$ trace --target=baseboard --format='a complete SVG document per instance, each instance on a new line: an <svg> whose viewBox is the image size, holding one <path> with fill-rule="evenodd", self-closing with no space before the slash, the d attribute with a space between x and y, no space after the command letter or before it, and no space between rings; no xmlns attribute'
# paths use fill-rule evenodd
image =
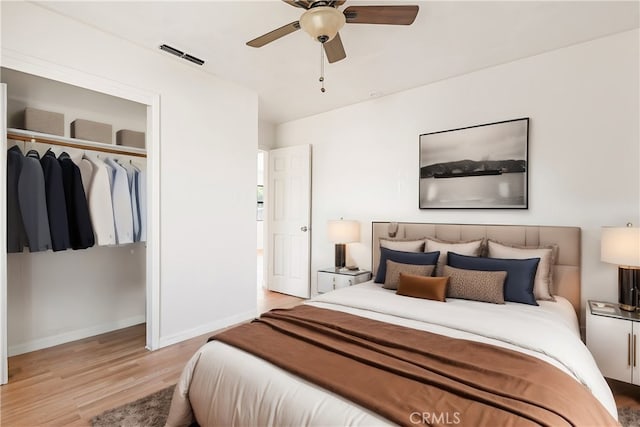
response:
<svg viewBox="0 0 640 427"><path fill-rule="evenodd" d="M160 336L160 348L175 344L204 334L211 333L224 328L248 321L257 317L256 311L252 310L228 317L175 334L164 337Z"/></svg>
<svg viewBox="0 0 640 427"><path fill-rule="evenodd" d="M8 346L8 357L13 356L38 350L82 339L143 323L147 320L144 315L139 315L91 327L72 331L48 337L38 339L19 344Z"/></svg>

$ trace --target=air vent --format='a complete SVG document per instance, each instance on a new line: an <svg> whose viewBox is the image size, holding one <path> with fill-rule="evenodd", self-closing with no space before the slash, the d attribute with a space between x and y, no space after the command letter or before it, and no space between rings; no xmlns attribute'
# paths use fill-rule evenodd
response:
<svg viewBox="0 0 640 427"><path fill-rule="evenodd" d="M166 44L161 44L160 49L166 52L170 53L174 55L201 66L205 61L198 58L189 54L183 52Z"/></svg>
<svg viewBox="0 0 640 427"><path fill-rule="evenodd" d="M203 65L204 63L204 61L198 58L188 54L184 54L182 57L182 58L197 64L199 65Z"/></svg>

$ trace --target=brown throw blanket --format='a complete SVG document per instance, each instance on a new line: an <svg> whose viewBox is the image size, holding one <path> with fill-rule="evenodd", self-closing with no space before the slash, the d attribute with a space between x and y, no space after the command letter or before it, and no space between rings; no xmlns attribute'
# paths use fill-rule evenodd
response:
<svg viewBox="0 0 640 427"><path fill-rule="evenodd" d="M536 358L496 346L448 337L364 318L340 312L302 305L288 310L274 310L249 323L218 334L212 338L249 352L401 425L534 426L616 426L617 422L585 387L555 367Z"/></svg>

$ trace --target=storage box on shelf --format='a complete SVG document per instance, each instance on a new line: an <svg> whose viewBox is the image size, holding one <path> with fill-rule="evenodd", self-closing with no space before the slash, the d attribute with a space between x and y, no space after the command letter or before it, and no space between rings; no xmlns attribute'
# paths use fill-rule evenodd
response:
<svg viewBox="0 0 640 427"><path fill-rule="evenodd" d="M113 144L112 131L112 125L83 119L76 119L71 124L71 137L74 138L98 142L109 144Z"/></svg>
<svg viewBox="0 0 640 427"><path fill-rule="evenodd" d="M60 136L64 136L64 114L55 112L53 112L27 107L24 112L24 128L27 130L44 133Z"/></svg>
<svg viewBox="0 0 640 427"><path fill-rule="evenodd" d="M119 145L138 148L144 149L146 145L145 144L145 133L126 129L123 129L116 132L116 144Z"/></svg>

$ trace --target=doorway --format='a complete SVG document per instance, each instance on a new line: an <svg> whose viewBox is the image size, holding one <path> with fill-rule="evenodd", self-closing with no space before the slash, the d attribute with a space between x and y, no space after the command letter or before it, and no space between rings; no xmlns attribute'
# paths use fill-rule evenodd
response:
<svg viewBox="0 0 640 427"><path fill-rule="evenodd" d="M265 177L267 152L262 150L258 150L257 159L257 186L256 197L257 203L256 212L257 234L257 288L258 298L260 299L267 288L266 277L266 266L264 260L264 254L266 230L265 197Z"/></svg>
<svg viewBox="0 0 640 427"><path fill-rule="evenodd" d="M160 338L160 273L159 224L159 201L157 184L160 179L159 157L160 99L158 94L132 88L114 81L105 79L59 65L42 61L34 62L33 58L17 52L3 52L3 69L9 69L26 76L51 81L57 88L60 84L71 90L89 91L102 99L106 97L128 105L141 104L145 125L148 174L147 178L148 238L144 252L138 252L144 261L143 272L132 278L136 281L141 276L144 309L138 319L135 314L124 318L130 324L146 322L146 348L152 351L160 347ZM96 326L89 321L77 327L76 318L49 316L55 319L65 321L73 326L56 335L36 335L32 333L34 329L22 329L31 335L24 334L27 338L17 342L25 346L15 351L25 352L54 345L111 330L114 324L122 328L119 322L110 318ZM3 231L0 235L0 319L0 385L8 381L8 304L8 259L6 251L6 235ZM3 115L0 130L0 143L1 147L0 164L6 165L7 133L7 90L0 92ZM90 264L79 262L70 251L56 255L57 271L66 271L58 266L60 260L74 266L74 274L79 265L87 271ZM82 284L81 280L59 280L67 291L73 291L72 285ZM86 257L101 258L97 253L109 251L111 247L79 254ZM43 293L54 292L55 296L62 297L63 293L56 286L42 287ZM52 259L47 253L31 258L44 265ZM49 303L51 299L37 299L27 293L24 300L28 303L32 301ZM0 188L0 200L6 200L6 186L3 179ZM78 294L90 300L96 296L87 292L74 294L74 300L78 302ZM63 315L71 314L83 319L86 312L68 311ZM41 317L40 325L44 325L40 330L50 327L46 318ZM54 91L39 90L37 96L47 96ZM50 280L46 275L46 268L38 268L41 277ZM4 218L6 207L2 204L0 217ZM21 274L25 279L31 280L33 276ZM28 268L13 270L29 272ZM120 253L124 260L129 254ZM25 324L12 323L20 327ZM91 316L95 313L87 310ZM20 292L25 289L17 287ZM86 271L88 276L93 272ZM76 279L80 276L73 274ZM37 282L44 283L45 279ZM4 79L7 73L3 72Z"/></svg>

